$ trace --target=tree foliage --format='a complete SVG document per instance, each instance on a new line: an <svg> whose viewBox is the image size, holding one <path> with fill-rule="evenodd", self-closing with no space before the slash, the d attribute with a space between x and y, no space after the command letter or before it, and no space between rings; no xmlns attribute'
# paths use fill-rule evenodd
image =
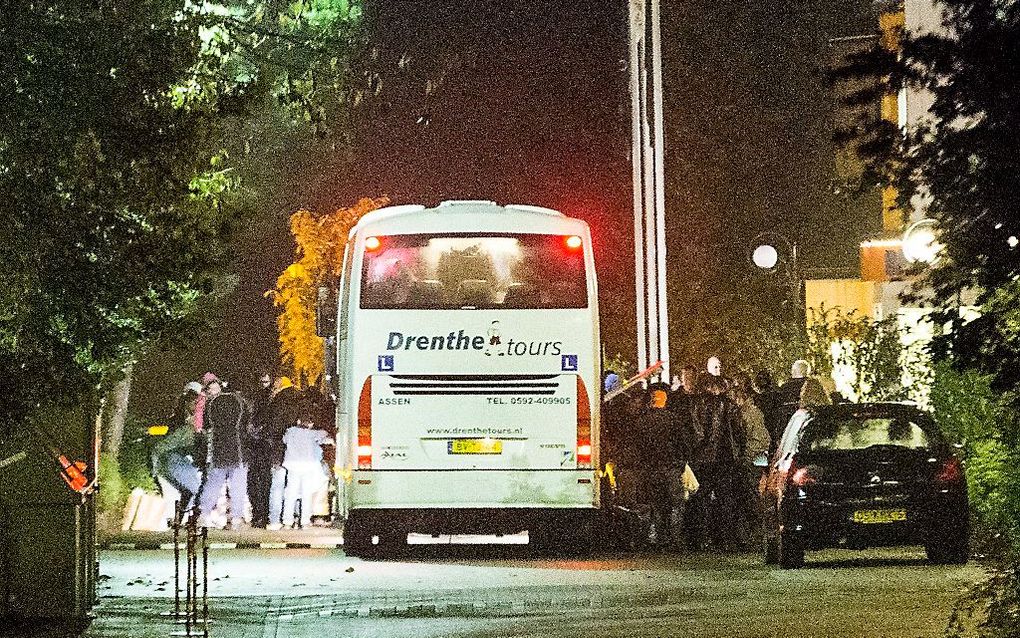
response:
<svg viewBox="0 0 1020 638"><path fill-rule="evenodd" d="M859 314L853 310L846 312L839 308L822 307L809 310L807 357L816 375L833 377L837 384L837 390L851 401L894 401L905 400L926 401L930 379L929 364L922 343L907 343L907 331L895 317L876 319Z"/></svg>
<svg viewBox="0 0 1020 638"><path fill-rule="evenodd" d="M320 287L335 288L342 270L344 251L349 232L361 217L370 212L388 204L388 198L372 198L362 198L353 207L339 209L329 214L319 214L306 210L298 210L290 218L291 233L295 242L295 262L288 266L278 278L276 288L266 293L281 310L277 320L281 361L291 377L300 387L319 384L324 368L324 340L316 334L316 309Z"/></svg>
<svg viewBox="0 0 1020 638"><path fill-rule="evenodd" d="M118 3L28 2L8 11L0 45L0 84L7 99L0 116L0 191L8 207L1 223L0 257L5 267L0 297L0 346L10 407L1 417L10 425L44 398L77 396L128 357L136 343L156 337L185 319L201 293L211 287L207 273L220 257L229 221L223 205L231 190L232 178L212 144L218 131L211 101L197 99L187 109L178 104L173 88L194 81L201 69L211 68L199 36L205 19L153 0Z"/></svg>
<svg viewBox="0 0 1020 638"><path fill-rule="evenodd" d="M938 224L941 250L936 262L920 271L911 295L914 300L930 304L937 332L930 349L938 365L931 401L944 428L966 441L968 473L975 512L1014 549L997 555L1008 559L995 576L976 590L977 635L1016 635L1020 576L1017 550L1020 508L1016 495L1020 489L1020 452L1015 411L1020 398L1020 219L1016 212L1020 198L1020 73L1020 4L1014 0L940 0L935 6L942 11L942 29L935 33L904 34L900 52L876 51L859 56L836 77L871 76L879 81L874 86L895 91L906 88L932 98L928 117L900 132L862 114L847 135L861 141L874 183L894 185L903 211L918 207ZM955 634L968 633L962 625L953 625ZM855 97L867 100L866 90Z"/></svg>
<svg viewBox="0 0 1020 638"><path fill-rule="evenodd" d="M672 332L681 336L671 350L681 353L679 360L674 360L672 371L678 373L682 365L691 365L701 372L709 356L719 356L723 362L725 375L741 371L749 373L758 369L768 370L776 378L789 373L791 363L804 355L805 344L801 328L795 321L767 312L736 297L710 307L704 305L696 308L679 305L671 307L671 321L676 327Z"/></svg>
<svg viewBox="0 0 1020 638"><path fill-rule="evenodd" d="M226 147L258 152L238 139L238 131L270 109L282 108L293 120L325 135L327 121L344 124L341 114L350 101L350 61L359 37L360 7L352 0L295 0L289 3L230 0L215 4L157 0L108 0L86 3L69 0L27 0L6 8L0 32L0 84L6 103L0 114L0 193L8 208L0 224L0 258L5 266L0 293L0 367L6 404L0 412L0 428L13 425L44 401L74 402L110 382L143 345L161 337L191 333L199 304L216 286L237 214L238 174Z"/></svg>
<svg viewBox="0 0 1020 638"><path fill-rule="evenodd" d="M933 98L929 116L903 132L881 119L876 111L864 109L841 137L856 140L871 170L865 184L893 184L897 190L902 211L918 205L939 225L942 250L937 262L922 272L913 293L916 299L932 304L934 325L943 328L933 341L932 352L939 360L950 360L959 368L989 373L992 387L1000 391L1020 390L1020 331L1017 327L1018 280L1020 276L1020 217L1015 213L1020 197L1020 136L1020 75L1020 2L991 0L942 0L935 6L942 11L942 29L939 33L903 34L901 52L877 49L855 56L848 65L835 73L836 79L869 76L877 81L847 97L851 104L862 104L882 91L908 89ZM976 307L980 316L960 311L963 306Z"/></svg>

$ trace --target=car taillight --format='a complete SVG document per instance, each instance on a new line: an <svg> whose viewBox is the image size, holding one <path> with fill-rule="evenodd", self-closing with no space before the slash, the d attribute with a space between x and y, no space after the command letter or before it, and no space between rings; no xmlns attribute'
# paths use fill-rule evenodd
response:
<svg viewBox="0 0 1020 638"><path fill-rule="evenodd" d="M800 468L794 460L790 465L789 474L791 483L799 487L810 485L817 483L821 476L821 468L814 465L808 465Z"/></svg>
<svg viewBox="0 0 1020 638"><path fill-rule="evenodd" d="M361 470L372 469L372 426L371 422L372 416L371 411L372 407L371 394L371 375L365 381L360 395L358 407L358 426L356 455L357 453L357 468Z"/></svg>
<svg viewBox="0 0 1020 638"><path fill-rule="evenodd" d="M949 457L942 465L934 478L937 482L945 484L959 483L963 480L964 474L962 464L958 458L954 457Z"/></svg>
<svg viewBox="0 0 1020 638"><path fill-rule="evenodd" d="M576 456L578 469L592 469L591 421L591 415L588 394L582 378L578 375L576 379L577 422L576 429Z"/></svg>

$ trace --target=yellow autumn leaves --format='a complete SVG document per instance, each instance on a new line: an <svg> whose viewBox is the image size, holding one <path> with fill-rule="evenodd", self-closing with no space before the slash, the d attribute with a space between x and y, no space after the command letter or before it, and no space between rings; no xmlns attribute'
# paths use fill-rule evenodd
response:
<svg viewBox="0 0 1020 638"><path fill-rule="evenodd" d="M344 248L350 230L363 215L389 204L388 197L375 198L363 198L351 207L338 209L331 213L322 214L302 209L292 214L290 220L290 231L295 243L295 261L284 270L277 279L276 288L265 293L281 311L277 319L282 373L287 375L301 388L320 385L325 361L324 339L316 335L316 305L320 288L335 289L341 272Z"/></svg>

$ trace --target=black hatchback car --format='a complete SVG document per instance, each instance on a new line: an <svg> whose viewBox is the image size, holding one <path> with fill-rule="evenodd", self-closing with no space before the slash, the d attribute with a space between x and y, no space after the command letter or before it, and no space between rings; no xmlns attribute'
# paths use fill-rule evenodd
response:
<svg viewBox="0 0 1020 638"><path fill-rule="evenodd" d="M764 486L766 530L765 562L790 569L803 565L805 550L832 547L864 548L874 546L923 544L930 562L965 564L969 555L969 513L966 480L962 464L929 416L912 405L888 403L824 405L794 414L772 461Z"/></svg>

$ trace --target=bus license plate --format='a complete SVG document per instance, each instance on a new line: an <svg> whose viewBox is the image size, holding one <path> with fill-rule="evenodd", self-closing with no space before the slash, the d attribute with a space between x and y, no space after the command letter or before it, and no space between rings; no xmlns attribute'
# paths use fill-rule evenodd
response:
<svg viewBox="0 0 1020 638"><path fill-rule="evenodd" d="M870 510L858 510L853 513L852 519L854 523L869 524L875 524L905 522L907 519L907 510L903 509L872 509Z"/></svg>
<svg viewBox="0 0 1020 638"><path fill-rule="evenodd" d="M457 439L448 441L448 454L502 454L502 441L491 439Z"/></svg>

